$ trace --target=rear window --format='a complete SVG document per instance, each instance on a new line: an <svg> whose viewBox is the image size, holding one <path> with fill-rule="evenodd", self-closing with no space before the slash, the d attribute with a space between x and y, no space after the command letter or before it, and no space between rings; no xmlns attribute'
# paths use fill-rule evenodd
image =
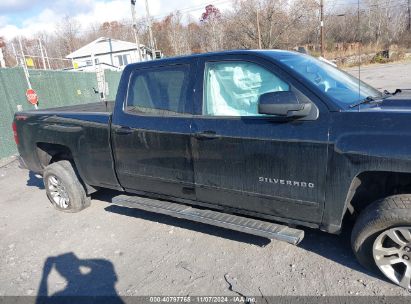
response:
<svg viewBox="0 0 411 304"><path fill-rule="evenodd" d="M132 75L129 87L127 100L125 110L131 112L142 114L147 114L163 116L168 115L182 114L190 112L190 106L187 100L190 69L190 65L176 65L174 66L167 66L150 69L135 70Z"/></svg>

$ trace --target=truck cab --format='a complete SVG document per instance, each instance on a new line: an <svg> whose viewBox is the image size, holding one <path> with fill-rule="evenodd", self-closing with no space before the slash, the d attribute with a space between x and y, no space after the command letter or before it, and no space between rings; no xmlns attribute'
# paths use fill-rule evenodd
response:
<svg viewBox="0 0 411 304"><path fill-rule="evenodd" d="M250 53L238 54L234 53L151 62L128 67L124 74L129 76L128 82L122 82L113 116L112 127L112 143L119 182L129 192L148 191L182 199L197 200L202 202L306 222L320 223L324 206L329 117L329 111L324 103L297 81L268 60ZM280 93L293 92L296 104L310 103L311 109L304 117L293 119L259 113L258 104L259 97L270 92Z"/></svg>

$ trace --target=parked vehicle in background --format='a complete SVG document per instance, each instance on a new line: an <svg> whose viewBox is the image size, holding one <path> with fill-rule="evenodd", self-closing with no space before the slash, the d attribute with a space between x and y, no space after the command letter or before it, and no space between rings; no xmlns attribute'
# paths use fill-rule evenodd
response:
<svg viewBox="0 0 411 304"><path fill-rule="evenodd" d="M115 189L125 193L113 199L114 203L224 227L296 244L304 237L303 227L317 228L330 233L340 233L345 217L355 220L352 236L352 247L360 263L368 268L382 273L393 282L405 288L411 288L411 132L409 125L411 114L411 92L382 93L337 68L306 55L287 51L232 51L165 59L129 65L124 70L114 105L93 104L16 113L13 127L23 166L43 175L47 195L57 210L75 213L89 206L91 193L101 188Z"/></svg>

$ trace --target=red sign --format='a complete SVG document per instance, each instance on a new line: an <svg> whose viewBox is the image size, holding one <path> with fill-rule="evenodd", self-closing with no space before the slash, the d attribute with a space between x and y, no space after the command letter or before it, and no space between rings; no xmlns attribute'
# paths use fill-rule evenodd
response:
<svg viewBox="0 0 411 304"><path fill-rule="evenodd" d="M32 89L29 89L26 91L26 95L28 102L34 105L38 104L38 97L36 91Z"/></svg>

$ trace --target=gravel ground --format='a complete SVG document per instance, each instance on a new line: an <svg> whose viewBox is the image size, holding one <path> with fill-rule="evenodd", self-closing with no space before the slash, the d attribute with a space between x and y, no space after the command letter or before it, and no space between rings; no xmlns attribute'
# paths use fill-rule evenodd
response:
<svg viewBox="0 0 411 304"><path fill-rule="evenodd" d="M306 229L306 237L300 245L293 246L283 242L274 241L197 223L111 205L110 198L117 193L105 191L94 195L91 207L77 214L67 214L55 211L46 198L42 181L32 173L19 169L16 161L0 166L0 295L28 295L32 296L49 294L102 295L221 295L234 296L241 294L248 296L323 295L410 295L406 291L386 281L380 276L368 272L357 263L350 249L348 233L337 236ZM371 75L400 75L398 71L405 68L401 65L364 68L363 74L366 80L373 82L365 75L368 68ZM410 76L397 78L410 87Z"/></svg>
<svg viewBox="0 0 411 304"><path fill-rule="evenodd" d="M361 74L361 80L373 86L378 89L383 90L385 89L393 92L396 88L403 89L411 89L411 62L406 62L397 63L374 65L365 66L360 68L360 74L358 67L352 68L346 70L357 78Z"/></svg>

